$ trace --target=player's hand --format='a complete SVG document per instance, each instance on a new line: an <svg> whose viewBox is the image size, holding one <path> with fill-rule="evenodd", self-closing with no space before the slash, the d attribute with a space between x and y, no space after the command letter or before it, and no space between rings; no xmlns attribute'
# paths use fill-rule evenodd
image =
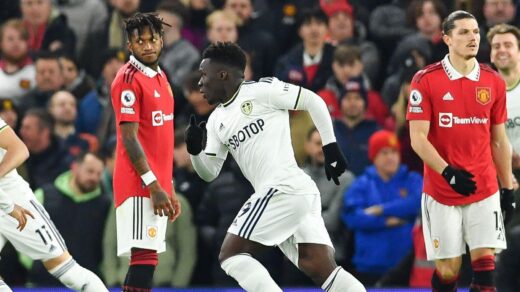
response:
<svg viewBox="0 0 520 292"><path fill-rule="evenodd" d="M200 122L197 126L195 116L191 114L190 118L190 122L188 126L185 131L185 140L187 147L187 151L192 155L197 155L203 150L204 146L205 126L206 122L204 121Z"/></svg>
<svg viewBox="0 0 520 292"><path fill-rule="evenodd" d="M346 171L347 165L346 160L338 146L337 142L333 142L322 147L325 159L325 171L327 178L330 182L331 178L337 186L340 184L338 179L341 174Z"/></svg>
<svg viewBox="0 0 520 292"><path fill-rule="evenodd" d="M164 216L168 216L171 221L175 214L175 210L172 203L169 198L167 194L157 181L154 181L150 186L150 196L152 201L152 205L155 215Z"/></svg>
<svg viewBox="0 0 520 292"><path fill-rule="evenodd" d="M170 199L170 201L173 207L174 211L174 212L169 214L169 218L170 222L172 222L178 218L181 213L181 206L180 202L176 196L177 195L173 194Z"/></svg>
<svg viewBox="0 0 520 292"><path fill-rule="evenodd" d="M443 170L442 175L451 187L454 190L458 193L464 196L468 196L475 193L476 189L476 183L473 179L474 175L465 170L461 169L454 168L449 165Z"/></svg>
<svg viewBox="0 0 520 292"><path fill-rule="evenodd" d="M514 198L513 189L508 189L502 188L500 191L500 203L503 214L504 221L504 225L507 225L511 220L515 211L516 206Z"/></svg>
<svg viewBox="0 0 520 292"><path fill-rule="evenodd" d="M27 222L27 216L29 216L33 218L34 219L35 218L32 213L28 210L16 204L14 204L14 208L12 212L7 215L9 215L18 221L19 225L16 227L21 231L24 229Z"/></svg>

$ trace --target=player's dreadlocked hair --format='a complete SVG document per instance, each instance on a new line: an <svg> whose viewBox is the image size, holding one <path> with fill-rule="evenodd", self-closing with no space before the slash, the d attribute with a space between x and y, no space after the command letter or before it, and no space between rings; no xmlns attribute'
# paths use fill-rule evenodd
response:
<svg viewBox="0 0 520 292"><path fill-rule="evenodd" d="M125 31L129 40L135 29L137 29L139 36L142 32L143 28L148 26L153 33L159 33L162 37L164 33L163 25L170 26L170 25L166 23L160 18L159 18L157 13L143 13L137 12L132 16L125 20Z"/></svg>
<svg viewBox="0 0 520 292"><path fill-rule="evenodd" d="M219 42L212 44L204 50L203 55L203 59L209 58L213 61L217 62L240 69L242 72L245 70L246 62L246 56L244 52L241 47L236 44L229 42Z"/></svg>

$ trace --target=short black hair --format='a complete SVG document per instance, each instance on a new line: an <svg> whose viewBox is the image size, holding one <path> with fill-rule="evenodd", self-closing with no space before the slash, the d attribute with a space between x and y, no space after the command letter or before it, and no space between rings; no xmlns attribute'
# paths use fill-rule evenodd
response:
<svg viewBox="0 0 520 292"><path fill-rule="evenodd" d="M321 7L315 6L317 7L307 8L303 9L300 14L297 15L297 22L296 24L299 29L303 24L307 24L314 20L323 24L327 25L328 21L328 18L324 11L319 8Z"/></svg>
<svg viewBox="0 0 520 292"><path fill-rule="evenodd" d="M455 27L455 23L453 23L457 20L464 19L477 19L472 14L466 11L461 10L457 10L449 14L444 20L442 24L442 28L443 32L444 35L448 35L453 28Z"/></svg>
<svg viewBox="0 0 520 292"><path fill-rule="evenodd" d="M88 151L82 151L79 155L74 158L74 162L81 164L84 162L87 155L91 155L95 157L95 158L99 160L104 164L105 164L105 160L104 159L99 153L86 150Z"/></svg>
<svg viewBox="0 0 520 292"><path fill-rule="evenodd" d="M127 36L129 40L135 29L137 29L139 36L145 27L149 27L152 33L159 33L162 37L164 33L163 25L171 26L166 23L160 18L159 19L158 13L145 13L137 12L132 16L125 20L125 29Z"/></svg>
<svg viewBox="0 0 520 292"><path fill-rule="evenodd" d="M39 123L39 128L40 130L45 129L49 129L51 133L54 133L54 124L55 122L51 114L46 110L42 108L32 108L26 111L24 118L27 117L32 116L37 118Z"/></svg>
<svg viewBox="0 0 520 292"><path fill-rule="evenodd" d="M205 59L210 59L215 62L216 62L239 69L243 72L246 66L246 57L245 53L242 48L238 45L234 43L228 42L219 42L212 44L204 50L202 58Z"/></svg>

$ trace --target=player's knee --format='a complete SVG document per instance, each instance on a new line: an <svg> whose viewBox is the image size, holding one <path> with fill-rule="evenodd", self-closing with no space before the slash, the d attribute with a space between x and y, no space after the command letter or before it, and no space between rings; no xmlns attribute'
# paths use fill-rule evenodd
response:
<svg viewBox="0 0 520 292"><path fill-rule="evenodd" d="M455 279L457 276L458 278L459 271L458 267L456 267L449 265L441 265L437 266L437 271L440 278L447 281Z"/></svg>
<svg viewBox="0 0 520 292"><path fill-rule="evenodd" d="M155 250L143 249L136 248L132 249L131 254L130 265L148 265L157 266L158 262L158 255L156 251Z"/></svg>

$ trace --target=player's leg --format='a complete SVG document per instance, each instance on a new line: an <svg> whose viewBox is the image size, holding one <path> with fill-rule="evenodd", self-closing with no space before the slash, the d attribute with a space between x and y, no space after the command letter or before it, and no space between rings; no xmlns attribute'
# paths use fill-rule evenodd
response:
<svg viewBox="0 0 520 292"><path fill-rule="evenodd" d="M496 249L506 249L505 232L500 205L499 194L497 193L481 201L470 204L464 210L464 222L471 222L471 224L465 224L465 229L472 262L473 274L472 282L470 288L470 292L485 291L496 291L494 280L495 260L494 254Z"/></svg>
<svg viewBox="0 0 520 292"><path fill-rule="evenodd" d="M117 239L118 251L118 256L130 256L130 265L123 286L123 291L127 292L140 291L151 291L155 269L158 263L158 253L165 251L165 242L167 222L167 217L162 217L155 215L152 209L152 204L149 198L141 197L131 197L116 208Z"/></svg>
<svg viewBox="0 0 520 292"><path fill-rule="evenodd" d="M5 283L1 277L0 278L0 292L12 292L12 291L9 286Z"/></svg>
<svg viewBox="0 0 520 292"><path fill-rule="evenodd" d="M284 254L301 270L325 291L338 292L365 292L366 290L359 281L335 262L333 246L321 215L321 201L320 196L312 196L307 198L311 207L307 215L300 221L297 229L293 235L282 243L278 245Z"/></svg>
<svg viewBox="0 0 520 292"><path fill-rule="evenodd" d="M466 243L464 239L463 224L463 214L462 207L444 205L436 201L430 196L423 194L422 201L423 235L424 237L428 260L434 260L436 269L432 276L432 291L456 291L457 282L461 265L461 255L465 253L465 249Z"/></svg>
<svg viewBox="0 0 520 292"><path fill-rule="evenodd" d="M272 292L282 291L262 264L255 259L253 255L257 254L263 249L268 248L261 244L241 237L231 233L227 233L221 248L219 256L219 261L223 270L237 281L242 288L249 292Z"/></svg>

